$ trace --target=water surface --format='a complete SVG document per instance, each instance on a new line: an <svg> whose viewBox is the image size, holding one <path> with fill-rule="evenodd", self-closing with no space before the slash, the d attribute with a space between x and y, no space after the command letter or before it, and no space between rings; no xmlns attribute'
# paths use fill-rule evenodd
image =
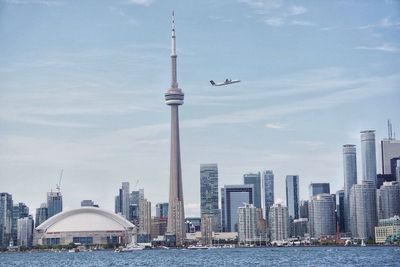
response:
<svg viewBox="0 0 400 267"><path fill-rule="evenodd" d="M226 249L196 250L150 250L136 251L128 253L115 253L111 251L103 251L72 253L64 252L60 253L48 252L18 253L0 253L0 266L380 266L400 266L400 247L284 247L280 248L248 248Z"/></svg>

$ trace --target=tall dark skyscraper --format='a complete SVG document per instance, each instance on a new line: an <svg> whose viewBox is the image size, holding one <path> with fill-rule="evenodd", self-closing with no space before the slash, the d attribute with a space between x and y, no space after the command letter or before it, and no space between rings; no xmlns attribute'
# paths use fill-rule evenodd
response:
<svg viewBox="0 0 400 267"><path fill-rule="evenodd" d="M48 192L47 195L47 202L48 214L48 218L49 218L63 211L62 195L60 191L56 191L58 192Z"/></svg>
<svg viewBox="0 0 400 267"><path fill-rule="evenodd" d="M339 227L339 231L341 232L345 232L345 225L344 206L344 201L345 195L344 190L340 190L336 192L336 213L337 223Z"/></svg>
<svg viewBox="0 0 400 267"><path fill-rule="evenodd" d="M324 194L322 193L330 194L330 184L328 183L311 183L309 186L309 196L310 198L319 194Z"/></svg>
<svg viewBox="0 0 400 267"><path fill-rule="evenodd" d="M261 177L260 172L256 173L248 173L243 175L244 184L252 184L254 188L253 195L254 193L254 206L257 208L261 208Z"/></svg>
<svg viewBox="0 0 400 267"><path fill-rule="evenodd" d="M297 175L287 175L286 178L286 201L288 208L289 213L289 217L292 219L298 219L299 217L299 176Z"/></svg>
<svg viewBox="0 0 400 267"><path fill-rule="evenodd" d="M183 191L181 165L179 129L179 118L178 107L183 104L184 96L182 90L178 87L177 76L177 62L176 45L175 24L174 15L173 13L172 22L172 50L171 57L172 75L171 88L169 88L165 94L165 100L167 105L171 106L171 135L170 168L169 206L168 216L167 233L170 236L175 236L175 240L176 246L182 246L186 234L185 231L185 225L184 206Z"/></svg>
<svg viewBox="0 0 400 267"><path fill-rule="evenodd" d="M212 227L211 225L213 231L220 231L220 214L218 202L218 168L217 164L200 164L200 187L201 209L201 215L210 215L208 218L212 220Z"/></svg>
<svg viewBox="0 0 400 267"><path fill-rule="evenodd" d="M0 247L7 247L9 244L11 238L12 226L13 208L13 204L12 195L7 193L0 193Z"/></svg>
<svg viewBox="0 0 400 267"><path fill-rule="evenodd" d="M42 203L40 207L36 209L35 226L36 227L37 227L46 220L48 219L48 211L46 203Z"/></svg>
<svg viewBox="0 0 400 267"><path fill-rule="evenodd" d="M269 220L269 212L270 208L274 203L274 175L272 170L265 170L262 175L263 179L264 189L264 200L265 216L267 223Z"/></svg>

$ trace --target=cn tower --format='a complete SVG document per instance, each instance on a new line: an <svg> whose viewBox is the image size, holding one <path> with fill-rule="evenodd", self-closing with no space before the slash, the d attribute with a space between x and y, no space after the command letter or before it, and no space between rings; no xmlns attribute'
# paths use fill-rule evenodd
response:
<svg viewBox="0 0 400 267"><path fill-rule="evenodd" d="M176 47L175 24L174 12L172 14L172 38L171 65L172 69L171 86L165 94L165 100L167 105L171 106L171 130L170 165L169 205L168 214L167 235L175 236L176 246L182 246L186 233L184 225L185 216L184 215L184 207L182 183L181 161L180 156L179 120L178 106L183 104L184 96L182 89L178 88L177 77L177 60Z"/></svg>

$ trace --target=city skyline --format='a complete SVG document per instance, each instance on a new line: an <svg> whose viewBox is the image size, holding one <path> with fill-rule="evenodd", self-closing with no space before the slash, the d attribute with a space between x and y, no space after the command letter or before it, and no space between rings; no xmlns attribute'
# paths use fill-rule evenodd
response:
<svg viewBox="0 0 400 267"><path fill-rule="evenodd" d="M218 164L219 186L242 183L244 173L274 170L275 200L285 199L285 176L292 174L299 175L300 199L307 199L308 184L327 181L333 193L343 188L342 144L356 144L358 181L362 181L360 130L376 130L377 173L381 173L380 140L387 137L386 120L392 118L394 129L399 133L398 103L400 99L398 87L400 78L396 71L399 65L399 17L395 10L397 3L347 3L347 9L339 11L342 3L315 3L302 6L289 1L251 1L195 3L191 8L185 2L180 6L153 1L106 4L100 0L95 9L106 16L79 13L75 15L78 23L87 22L87 27L73 27L73 20L66 17L71 10L92 8L87 4L73 5L60 1L0 1L3 23L0 34L8 37L0 46L0 189L13 195L14 201L23 202L33 210L40 207L52 188L55 192L59 169L65 169L62 189L64 210L79 207L81 199L91 199L107 210L113 210L115 192L124 180L146 189L146 197L153 203L168 201L169 153L169 119L161 96L169 79L169 15L172 9L177 10L180 50L180 82L186 93L186 102L182 114L181 129L183 188L187 216L198 216L200 212L199 165L214 162ZM208 79L224 79L241 78L242 83L219 89L210 88ZM329 15L322 19L332 7L347 19L344 24ZM184 9L199 10L198 14L188 16ZM16 19L30 24L17 29ZM324 47L332 54L322 56L319 51ZM59 18L66 21L56 27ZM350 13L354 7L360 14ZM314 51L321 59L313 57Z"/></svg>

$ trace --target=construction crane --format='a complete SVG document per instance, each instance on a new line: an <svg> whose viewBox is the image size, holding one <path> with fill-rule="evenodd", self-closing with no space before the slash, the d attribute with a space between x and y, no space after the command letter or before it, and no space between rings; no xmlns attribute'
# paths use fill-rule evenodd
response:
<svg viewBox="0 0 400 267"><path fill-rule="evenodd" d="M62 169L59 177L59 181L57 185L56 183L56 188L58 191L59 193L60 191L61 184L63 173L63 169Z"/></svg>

